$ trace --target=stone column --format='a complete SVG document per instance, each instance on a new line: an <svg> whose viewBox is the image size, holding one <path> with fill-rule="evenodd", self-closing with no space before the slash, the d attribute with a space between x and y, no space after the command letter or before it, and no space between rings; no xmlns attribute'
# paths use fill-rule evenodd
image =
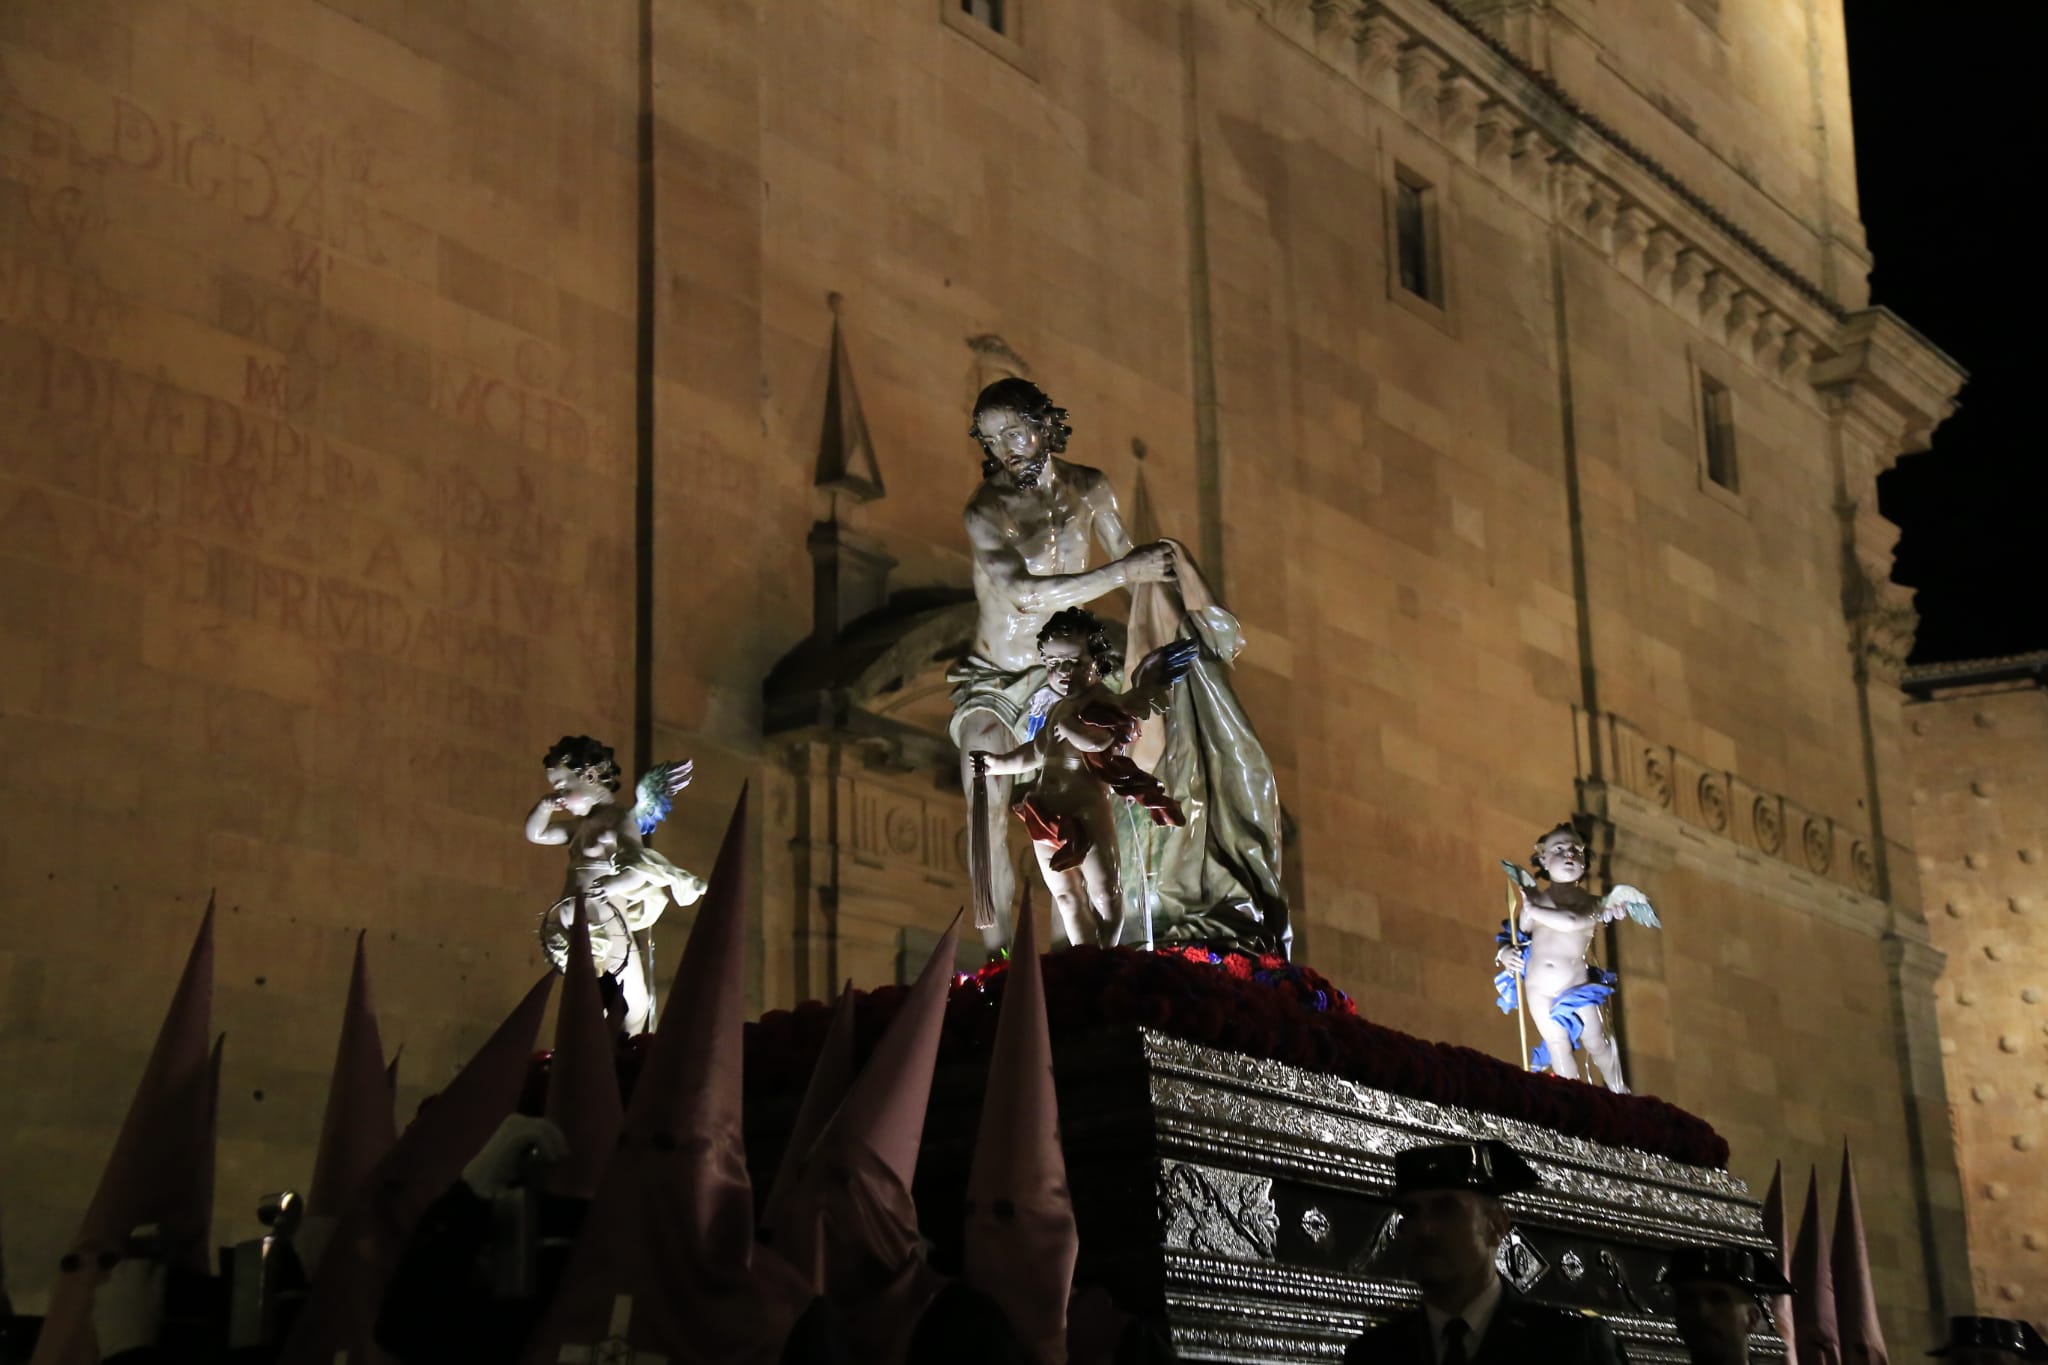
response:
<svg viewBox="0 0 2048 1365"><path fill-rule="evenodd" d="M1908 765L1899 678L1917 626L1909 590L1890 579L1898 529L1878 511L1876 479L1902 455L1927 449L1934 428L1948 415L1965 375L1961 368L1885 308L1853 312L1815 361L1808 377L1828 404L1836 502L1841 536L1842 600L1848 630L1849 668L1859 713L1876 894L1890 906L1891 926L1883 942L1890 973L1895 1048L1901 1073L1927 1277L1936 1301L1929 1333L1939 1330L1941 1314L1973 1311L1968 1248L1932 991L1944 960L1929 944L1911 845Z"/></svg>

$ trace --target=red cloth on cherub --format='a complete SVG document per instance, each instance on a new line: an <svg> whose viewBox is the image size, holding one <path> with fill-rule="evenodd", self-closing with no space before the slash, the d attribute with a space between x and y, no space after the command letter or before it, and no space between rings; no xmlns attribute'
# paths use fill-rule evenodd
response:
<svg viewBox="0 0 2048 1365"><path fill-rule="evenodd" d="M1153 775L1138 766L1125 752L1138 736L1140 720L1112 704L1098 702L1082 707L1074 719L1094 730L1108 731L1114 738L1106 749L1082 754L1092 774L1115 794L1134 802L1148 811L1157 826L1182 826L1187 822L1180 806ZM1083 824L1069 815L1047 811L1030 795L1013 807L1034 841L1057 850L1047 865L1054 871L1064 871L1080 865L1093 844Z"/></svg>

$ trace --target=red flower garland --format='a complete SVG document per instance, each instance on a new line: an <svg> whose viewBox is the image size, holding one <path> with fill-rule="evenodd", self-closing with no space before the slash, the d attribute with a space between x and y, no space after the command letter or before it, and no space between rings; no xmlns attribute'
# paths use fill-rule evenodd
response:
<svg viewBox="0 0 2048 1365"><path fill-rule="evenodd" d="M1177 945L1161 950L1074 948L1043 958L1048 1013L1055 1038L1121 1022L1146 1026L1188 1041L1330 1074L1409 1098L1460 1106L1542 1125L1560 1133L1703 1166L1726 1168L1729 1146L1704 1120L1653 1097L1614 1094L1596 1086L1528 1072L1474 1049L1419 1039L1358 1017L1354 1001L1319 974L1269 953L1256 958L1237 950ZM792 1011L772 1011L747 1029L746 1074L749 1088L801 1088L823 1039L831 1007L810 1001ZM947 1008L940 1059L959 1063L984 1057L991 1043L1008 963L999 961L954 981ZM860 997L856 1012L856 1046L864 1056L902 1004L904 988L890 985Z"/></svg>

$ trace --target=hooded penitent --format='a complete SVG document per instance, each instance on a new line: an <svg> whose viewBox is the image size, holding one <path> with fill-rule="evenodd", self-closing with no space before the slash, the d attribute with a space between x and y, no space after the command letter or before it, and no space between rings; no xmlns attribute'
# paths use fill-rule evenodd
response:
<svg viewBox="0 0 2048 1365"><path fill-rule="evenodd" d="M1789 1274L1792 1265L1791 1242L1785 1214L1782 1185L1782 1162L1774 1164L1774 1173L1762 1214L1766 1234L1771 1240L1781 1273ZM1769 1295L1767 1304L1777 1331L1784 1344L1787 1361L1799 1360L1796 1348L1797 1336L1792 1296L1784 1294Z"/></svg>
<svg viewBox="0 0 2048 1365"><path fill-rule="evenodd" d="M1041 1365L1062 1365L1067 1356L1067 1308L1079 1243L1062 1153L1043 980L1035 939L1036 919L1027 888L1005 984L967 1192L964 1279L1001 1305L1015 1331Z"/></svg>
<svg viewBox="0 0 2048 1365"><path fill-rule="evenodd" d="M1841 1365L1831 1265L1821 1219L1817 1174L1810 1170L1808 1194L1793 1255L1791 1280L1794 1286L1795 1323L1798 1345L1797 1365Z"/></svg>
<svg viewBox="0 0 2048 1365"><path fill-rule="evenodd" d="M445 1192L518 1101L535 1040L556 974L550 969L528 992L458 1075L427 1104L366 1179L362 1194L347 1206L319 1262L307 1303L278 1357L280 1365L329 1365L345 1350L351 1365L374 1365L388 1358L374 1346L373 1328L391 1270L406 1239L426 1208Z"/></svg>
<svg viewBox="0 0 2048 1365"><path fill-rule="evenodd" d="M1845 1365L1889 1365L1872 1284L1859 1198L1848 1147L1845 1141L1843 1155L1831 1263L1841 1358Z"/></svg>
<svg viewBox="0 0 2048 1365"><path fill-rule="evenodd" d="M822 1133L794 1170L776 1242L797 1265L822 1267L822 1289L840 1313L858 1358L884 1361L896 1357L915 1321L945 1282L925 1261L911 1192L957 944L958 915L903 998L899 1010Z"/></svg>
<svg viewBox="0 0 2048 1365"><path fill-rule="evenodd" d="M166 1262L203 1273L208 1267L217 1071L210 1026L214 955L214 908L210 902L94 1197L63 1260L33 1360L34 1365L85 1365L98 1357L90 1318L94 1294L105 1273L101 1263L120 1255L137 1226L155 1225Z"/></svg>
<svg viewBox="0 0 2048 1365"><path fill-rule="evenodd" d="M548 1075L546 1117L562 1131L568 1142L568 1156L546 1173L546 1188L555 1194L591 1198L623 1127L624 1111L618 1084L614 1034L604 1012L589 939L586 903L578 896Z"/></svg>
<svg viewBox="0 0 2048 1365"><path fill-rule="evenodd" d="M712 877L680 962L671 996L626 1113L619 1143L605 1169L554 1302L529 1345L527 1360L552 1365L574 1351L650 1352L675 1365L774 1363L798 1315L812 1296L802 1276L770 1249L755 1245L753 1201L741 1133L742 1033L745 997L747 798L743 792L731 818Z"/></svg>
<svg viewBox="0 0 2048 1365"><path fill-rule="evenodd" d="M377 1163L387 1155L397 1139L390 1083L370 994L363 933L359 932L306 1210L313 1217L337 1217L349 1206Z"/></svg>

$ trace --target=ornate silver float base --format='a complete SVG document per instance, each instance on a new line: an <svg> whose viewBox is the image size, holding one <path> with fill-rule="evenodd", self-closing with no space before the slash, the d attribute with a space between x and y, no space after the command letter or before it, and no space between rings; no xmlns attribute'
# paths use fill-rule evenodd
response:
<svg viewBox="0 0 2048 1365"><path fill-rule="evenodd" d="M1758 1206L1744 1183L1727 1173L1566 1137L1542 1127L1470 1110L1409 1100L1330 1076L1211 1049L1134 1027L1106 1031L1056 1048L1063 1141L1083 1244L1077 1279L1107 1287L1127 1309L1164 1316L1182 1360L1243 1363L1338 1361L1352 1335L1418 1300L1393 1261L1392 1155L1412 1145L1495 1137L1517 1148L1544 1178L1544 1189L1507 1200L1517 1227L1501 1255L1501 1271L1535 1301L1603 1313L1637 1362L1684 1362L1664 1279L1669 1248L1684 1244L1736 1244L1768 1249ZM980 1104L980 1068L944 1068L935 1086L916 1191L921 1220L940 1268L957 1268L960 1202ZM748 1144L767 1173L793 1098L759 1105ZM1753 1360L1782 1362L1783 1344L1771 1333L1753 1342Z"/></svg>

